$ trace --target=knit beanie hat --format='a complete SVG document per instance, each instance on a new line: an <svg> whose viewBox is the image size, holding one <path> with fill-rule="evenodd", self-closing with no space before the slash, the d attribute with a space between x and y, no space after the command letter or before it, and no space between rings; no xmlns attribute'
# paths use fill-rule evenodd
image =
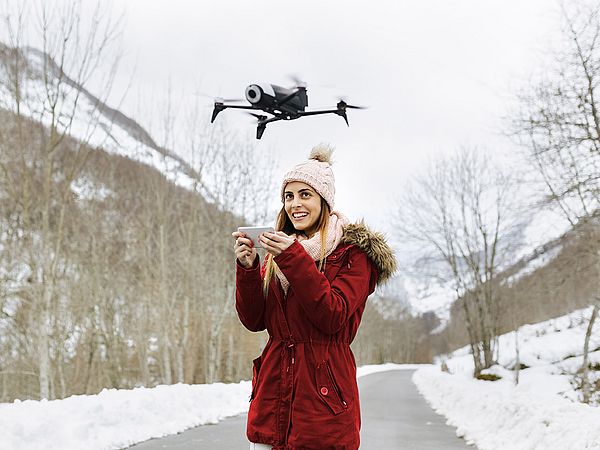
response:
<svg viewBox="0 0 600 450"><path fill-rule="evenodd" d="M334 176L331 167L331 156L334 150L329 146L324 144L320 144L312 148L308 161L298 164L284 176L281 191L282 202L285 202L284 194L286 185L291 182L296 181L305 183L313 188L327 203L332 211L334 210L335 182Z"/></svg>

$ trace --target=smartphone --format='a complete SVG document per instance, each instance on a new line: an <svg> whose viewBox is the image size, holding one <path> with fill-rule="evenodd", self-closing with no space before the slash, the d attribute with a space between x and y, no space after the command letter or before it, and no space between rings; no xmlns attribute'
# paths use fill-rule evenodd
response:
<svg viewBox="0 0 600 450"><path fill-rule="evenodd" d="M244 233L248 238L252 240L255 248L262 248L259 242L259 236L263 233L267 232L274 233L275 231L273 227L265 226L256 226L252 227L238 227L238 231Z"/></svg>

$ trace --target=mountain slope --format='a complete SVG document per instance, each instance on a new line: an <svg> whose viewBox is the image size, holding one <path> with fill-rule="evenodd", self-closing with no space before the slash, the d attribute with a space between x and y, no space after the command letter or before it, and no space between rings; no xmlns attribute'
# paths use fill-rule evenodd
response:
<svg viewBox="0 0 600 450"><path fill-rule="evenodd" d="M58 110L62 112L58 121L59 131L66 131L69 135L94 147L100 148L112 154L123 156L156 168L170 180L183 187L191 190L201 180L199 174L182 158L171 151L158 145L146 130L134 120L116 109L112 108L64 73L52 59L39 50L29 47L17 52L0 42L0 108L16 113L15 92L15 80L18 80L21 100L20 113L47 126L50 124L51 116L48 112L49 104L49 95L59 95ZM45 89L49 86L50 94Z"/></svg>

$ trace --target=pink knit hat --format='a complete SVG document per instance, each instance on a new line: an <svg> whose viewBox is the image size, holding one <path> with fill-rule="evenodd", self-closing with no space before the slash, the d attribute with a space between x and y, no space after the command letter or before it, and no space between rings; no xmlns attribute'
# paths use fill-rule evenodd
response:
<svg viewBox="0 0 600 450"><path fill-rule="evenodd" d="M298 181L305 183L312 187L327 203L332 211L334 210L335 185L335 181L331 165L331 156L334 150L329 146L324 144L320 144L312 148L308 161L296 165L292 170L285 174L282 185L281 192L282 203L285 201L284 194L286 185L291 182Z"/></svg>

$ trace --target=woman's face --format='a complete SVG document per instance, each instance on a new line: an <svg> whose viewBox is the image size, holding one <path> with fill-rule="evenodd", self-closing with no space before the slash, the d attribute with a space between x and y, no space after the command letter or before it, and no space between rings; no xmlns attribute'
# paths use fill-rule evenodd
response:
<svg viewBox="0 0 600 450"><path fill-rule="evenodd" d="M313 188L306 184L298 181L294 181L287 184L284 191L284 208L295 229L299 231L303 231L309 238L316 232L321 212L321 197Z"/></svg>

